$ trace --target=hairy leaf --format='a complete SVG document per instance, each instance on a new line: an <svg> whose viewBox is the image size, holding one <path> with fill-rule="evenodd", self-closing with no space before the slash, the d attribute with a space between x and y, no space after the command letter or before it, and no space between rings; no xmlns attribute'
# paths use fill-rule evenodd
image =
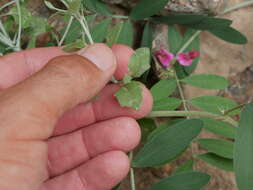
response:
<svg viewBox="0 0 253 190"><path fill-rule="evenodd" d="M135 109L135 110L139 110L142 102L142 90L140 86L141 84L140 82L132 81L132 82L127 84L122 87L116 92L115 96L119 102L122 107L127 107Z"/></svg>

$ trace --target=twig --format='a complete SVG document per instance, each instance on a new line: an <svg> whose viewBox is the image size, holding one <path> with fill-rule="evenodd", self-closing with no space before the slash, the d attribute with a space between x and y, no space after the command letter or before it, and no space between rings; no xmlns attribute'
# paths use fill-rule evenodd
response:
<svg viewBox="0 0 253 190"><path fill-rule="evenodd" d="M0 11L1 11L11 5L15 3L15 0L11 1L5 4L1 7L0 6Z"/></svg>
<svg viewBox="0 0 253 190"><path fill-rule="evenodd" d="M16 2L18 12L19 22L18 33L16 43L16 51L20 51L21 49L21 42L22 26L22 16L21 11L20 4L19 0L15 0Z"/></svg>
<svg viewBox="0 0 253 190"><path fill-rule="evenodd" d="M227 116L220 115L207 112L193 111L152 111L147 117L153 118L154 117L206 117L211 118L216 120L220 120L229 123L235 127L239 126L238 125L238 123L234 120L231 118Z"/></svg>
<svg viewBox="0 0 253 190"><path fill-rule="evenodd" d="M245 1L236 5L226 9L221 13L219 14L221 15L234 11L241 8L253 5L253 0L247 0L249 1Z"/></svg>
<svg viewBox="0 0 253 190"><path fill-rule="evenodd" d="M67 27L59 43L58 42L58 46L61 46L63 43L68 33L73 22L74 17L72 16L71 16L68 23Z"/></svg>
<svg viewBox="0 0 253 190"><path fill-rule="evenodd" d="M135 177L134 170L131 166L130 172L130 176L131 190L136 190ZM131 162L133 159L133 151L131 151L129 155L129 158Z"/></svg>
<svg viewBox="0 0 253 190"><path fill-rule="evenodd" d="M202 32L198 30L192 35L191 39L190 37L189 39L182 47L177 53L178 54L184 52L188 47L196 38L196 37Z"/></svg>

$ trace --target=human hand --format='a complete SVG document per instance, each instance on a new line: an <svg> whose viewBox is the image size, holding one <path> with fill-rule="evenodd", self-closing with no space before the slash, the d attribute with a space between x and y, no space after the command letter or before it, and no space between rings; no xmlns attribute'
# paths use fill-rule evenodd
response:
<svg viewBox="0 0 253 190"><path fill-rule="evenodd" d="M139 111L120 107L113 95L120 87L116 85L106 85L114 73L116 78L121 78L127 71L127 64L134 50L122 45L115 45L112 50L102 44L95 44L80 52L82 56L74 55L67 55L58 48L41 48L11 54L0 58L0 106L0 190L109 190L118 183L127 175L130 166L128 158L125 153L133 149L138 143L140 139L140 129L135 119L143 117L152 109L152 98L147 89L143 88L143 105ZM101 93L94 102L85 103L93 97L99 92ZM92 64L88 59L97 65Z"/></svg>

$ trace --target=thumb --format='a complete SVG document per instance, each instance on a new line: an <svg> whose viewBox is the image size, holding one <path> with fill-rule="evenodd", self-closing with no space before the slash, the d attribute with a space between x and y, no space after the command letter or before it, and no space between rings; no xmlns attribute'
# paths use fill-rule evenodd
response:
<svg viewBox="0 0 253 190"><path fill-rule="evenodd" d="M115 58L110 48L102 44L95 44L79 52L79 55L60 56L53 59L40 71L21 83L20 83L15 86L5 90L0 93L0 137L20 139L45 139L51 136L54 126L58 119L64 112L78 104L87 101L98 93L106 84L112 76L115 70L116 66Z"/></svg>

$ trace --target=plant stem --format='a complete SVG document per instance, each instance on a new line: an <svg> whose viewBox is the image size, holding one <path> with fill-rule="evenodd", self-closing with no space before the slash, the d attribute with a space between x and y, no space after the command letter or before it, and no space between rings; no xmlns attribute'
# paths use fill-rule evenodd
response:
<svg viewBox="0 0 253 190"><path fill-rule="evenodd" d="M0 30L2 30L2 33L8 38L10 38L8 33L7 33L3 24L1 20L0 21Z"/></svg>
<svg viewBox="0 0 253 190"><path fill-rule="evenodd" d="M1 33L0 34L0 41L4 44L8 46L12 49L15 50L16 47L15 46L12 41Z"/></svg>
<svg viewBox="0 0 253 190"><path fill-rule="evenodd" d="M130 176L131 190L136 190L135 177L134 170L131 166L130 172ZM131 162L133 159L133 151L131 151L129 155L129 158Z"/></svg>
<svg viewBox="0 0 253 190"><path fill-rule="evenodd" d="M196 38L201 32L202 31L197 30L191 37L182 47L178 52L177 54L184 52L188 47Z"/></svg>
<svg viewBox="0 0 253 190"><path fill-rule="evenodd" d="M11 1L5 4L1 7L0 6L0 11L1 11L7 7L15 3L15 0Z"/></svg>
<svg viewBox="0 0 253 190"><path fill-rule="evenodd" d="M59 46L61 46L63 43L69 31L74 18L75 17L71 16L68 23L67 27L58 45Z"/></svg>
<svg viewBox="0 0 253 190"><path fill-rule="evenodd" d="M177 85L181 99L183 103L183 106L185 111L189 111L189 109L187 105L186 99L184 94L183 89L180 83L179 79L177 75L176 70L174 70L174 73Z"/></svg>
<svg viewBox="0 0 253 190"><path fill-rule="evenodd" d="M83 18L76 17L76 18L80 23L88 39L90 44L94 44L94 42L91 35L87 25L85 23Z"/></svg>
<svg viewBox="0 0 253 190"><path fill-rule="evenodd" d="M16 42L16 51L20 51L21 49L21 42L22 26L22 16L21 11L20 4L19 0L15 0L16 2L18 13L19 21L18 34Z"/></svg>
<svg viewBox="0 0 253 190"><path fill-rule="evenodd" d="M153 111L147 116L151 118L156 117L206 117L211 118L216 120L220 120L229 123L235 127L239 126L238 125L238 123L234 120L231 118L227 116L224 116L207 112L193 111Z"/></svg>
<svg viewBox="0 0 253 190"><path fill-rule="evenodd" d="M247 104L242 104L240 105L239 105L229 110L227 110L226 113L225 111L223 115L227 115L232 112L242 108Z"/></svg>
<svg viewBox="0 0 253 190"><path fill-rule="evenodd" d="M113 15L110 17L118 19L129 19L129 17L128 16L120 15Z"/></svg>
<svg viewBox="0 0 253 190"><path fill-rule="evenodd" d="M247 0L249 1L245 1L229 8L225 9L221 14L221 15L234 11L238 9L252 5L253 5L253 0Z"/></svg>

